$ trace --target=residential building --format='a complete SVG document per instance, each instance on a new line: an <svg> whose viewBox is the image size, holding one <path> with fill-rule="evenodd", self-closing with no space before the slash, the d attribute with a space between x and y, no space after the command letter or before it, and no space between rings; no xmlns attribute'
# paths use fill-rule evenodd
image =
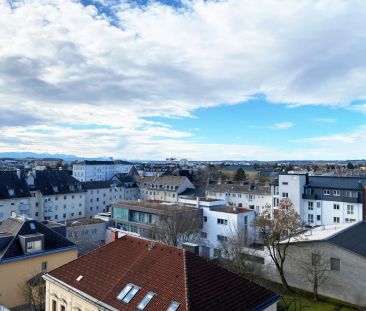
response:
<svg viewBox="0 0 366 311"><path fill-rule="evenodd" d="M279 175L277 202L275 196L274 200L278 203L278 200L284 197L288 197L293 203L302 220L310 226L321 225L326 225L350 222L355 222L363 220L366 212L365 203L366 205L365 196L366 178L362 177L347 177L325 176L309 176L305 174L290 174L288 175Z"/></svg>
<svg viewBox="0 0 366 311"><path fill-rule="evenodd" d="M30 216L35 219L42 220L62 221L66 220L84 218L85 216L86 192L82 184L77 180L62 170L33 170L24 176L25 181L31 194L35 203L34 209L31 208Z"/></svg>
<svg viewBox="0 0 366 311"><path fill-rule="evenodd" d="M109 211L112 203L119 201L132 200L137 200L139 197L139 190L132 177L119 174L115 174L110 181L96 181L82 182L83 187L86 189L86 217L91 218L96 214L100 213L100 212L104 213Z"/></svg>
<svg viewBox="0 0 366 311"><path fill-rule="evenodd" d="M112 219L115 223L115 227L126 231L140 234L142 237L153 238L157 238L157 229L167 224L171 224L172 229L177 235L189 230L196 229L198 233L202 226L202 210L197 208L178 205L170 203L161 203L158 201L127 201L123 202L118 202L112 205Z"/></svg>
<svg viewBox="0 0 366 311"><path fill-rule="evenodd" d="M289 285L298 288L309 291L313 290L313 282L310 282L306 276L309 271L315 271L314 265L318 271L325 271L325 281L319 287L318 291L319 295L326 296L338 300L353 304L364 308L366 305L366 285L365 281L366 277L366 245L363 240L366 235L366 222L353 223L321 226L313 228L301 235L291 240L291 244L288 248L287 257L284 268L286 277Z"/></svg>
<svg viewBox="0 0 366 311"><path fill-rule="evenodd" d="M56 232L39 222L31 219L19 217L17 218L9 218L0 225L0 304L8 308L12 308L23 305L28 303L24 296L24 291L25 283L39 274L52 270L68 262L77 258L78 252L77 246Z"/></svg>
<svg viewBox="0 0 366 311"><path fill-rule="evenodd" d="M255 310L276 310L279 299L279 295L233 273L186 250L176 248L141 238L124 235L124 236L104 246L97 251L92 252L45 275L46 285L46 311L63 310L88 310L92 311L103 310L190 311Z"/></svg>
<svg viewBox="0 0 366 311"><path fill-rule="evenodd" d="M20 179L20 170L16 171L0 171L0 223L5 220L9 218L13 215L30 215L31 209L31 205L34 204L32 197L27 185L24 181Z"/></svg>
<svg viewBox="0 0 366 311"><path fill-rule="evenodd" d="M264 212L267 208L272 209L272 196L271 187L269 186L252 185L240 183L235 183L223 184L219 184L209 185L206 190L206 197L208 198L225 200L227 205L237 207L241 207L249 209L254 210L258 213Z"/></svg>
<svg viewBox="0 0 366 311"><path fill-rule="evenodd" d="M130 173L133 168L133 164L129 162L123 161L97 161L87 160L79 162L73 164L73 177L82 182L89 181L106 181L112 179L113 176L118 173L122 173L126 174Z"/></svg>
<svg viewBox="0 0 366 311"><path fill-rule="evenodd" d="M191 182L186 176L162 176L158 177L140 177L137 181L140 191L140 198L144 200L156 200L176 203L178 200L178 195L182 193L188 189L195 189L195 186Z"/></svg>

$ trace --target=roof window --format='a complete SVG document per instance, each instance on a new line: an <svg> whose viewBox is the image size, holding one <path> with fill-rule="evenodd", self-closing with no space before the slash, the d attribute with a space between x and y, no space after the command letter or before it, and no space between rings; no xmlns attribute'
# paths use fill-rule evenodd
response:
<svg viewBox="0 0 366 311"><path fill-rule="evenodd" d="M181 304L175 301L172 301L170 305L167 310L168 311L174 311L178 310L178 309L180 305Z"/></svg>
<svg viewBox="0 0 366 311"><path fill-rule="evenodd" d="M152 292L148 292L141 301L138 305L137 308L137 310L144 310L144 309L150 301L153 298L155 294Z"/></svg>
<svg viewBox="0 0 366 311"><path fill-rule="evenodd" d="M83 278L82 274L81 276L80 274L76 279L76 281L80 282Z"/></svg>
<svg viewBox="0 0 366 311"><path fill-rule="evenodd" d="M120 293L117 297L117 299L126 303L129 303L133 298L140 288L137 286L133 284L130 283L125 286L125 287Z"/></svg>
<svg viewBox="0 0 366 311"><path fill-rule="evenodd" d="M30 225L29 226L31 230L36 230L35 224L32 222L28 224Z"/></svg>

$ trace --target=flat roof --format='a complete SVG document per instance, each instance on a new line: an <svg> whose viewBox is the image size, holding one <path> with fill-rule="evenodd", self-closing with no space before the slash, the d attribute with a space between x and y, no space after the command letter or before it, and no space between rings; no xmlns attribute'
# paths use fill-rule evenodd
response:
<svg viewBox="0 0 366 311"><path fill-rule="evenodd" d="M143 200L141 201L120 201L113 204L111 205L114 207L119 207L123 208L126 207L132 207L149 208L154 209L165 210L169 208L173 208L179 210L190 210L195 209L197 208L187 206L179 205L175 203L166 202L155 200Z"/></svg>
<svg viewBox="0 0 366 311"><path fill-rule="evenodd" d="M244 208L235 207L227 206L217 206L213 207L210 207L211 212L212 211L228 213L234 214L238 214L250 212L254 212L255 211L250 209Z"/></svg>

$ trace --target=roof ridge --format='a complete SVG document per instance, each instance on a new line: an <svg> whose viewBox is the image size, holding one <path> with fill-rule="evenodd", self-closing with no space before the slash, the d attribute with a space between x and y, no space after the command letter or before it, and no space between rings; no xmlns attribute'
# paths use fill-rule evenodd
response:
<svg viewBox="0 0 366 311"><path fill-rule="evenodd" d="M189 297L188 277L187 270L187 263L186 254L186 250L183 249L183 261L184 275L185 293L186 310L188 311L190 310Z"/></svg>

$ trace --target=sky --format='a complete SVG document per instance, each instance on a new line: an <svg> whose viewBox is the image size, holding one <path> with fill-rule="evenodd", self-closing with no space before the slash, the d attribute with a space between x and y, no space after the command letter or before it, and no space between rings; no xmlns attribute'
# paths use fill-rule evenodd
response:
<svg viewBox="0 0 366 311"><path fill-rule="evenodd" d="M0 152L29 152L70 154L82 157L110 156L123 159L160 160L167 157L186 158L190 160L341 160L366 158L366 0L284 0L280 1L258 0L163 0L159 1L135 0L0 0Z"/></svg>

